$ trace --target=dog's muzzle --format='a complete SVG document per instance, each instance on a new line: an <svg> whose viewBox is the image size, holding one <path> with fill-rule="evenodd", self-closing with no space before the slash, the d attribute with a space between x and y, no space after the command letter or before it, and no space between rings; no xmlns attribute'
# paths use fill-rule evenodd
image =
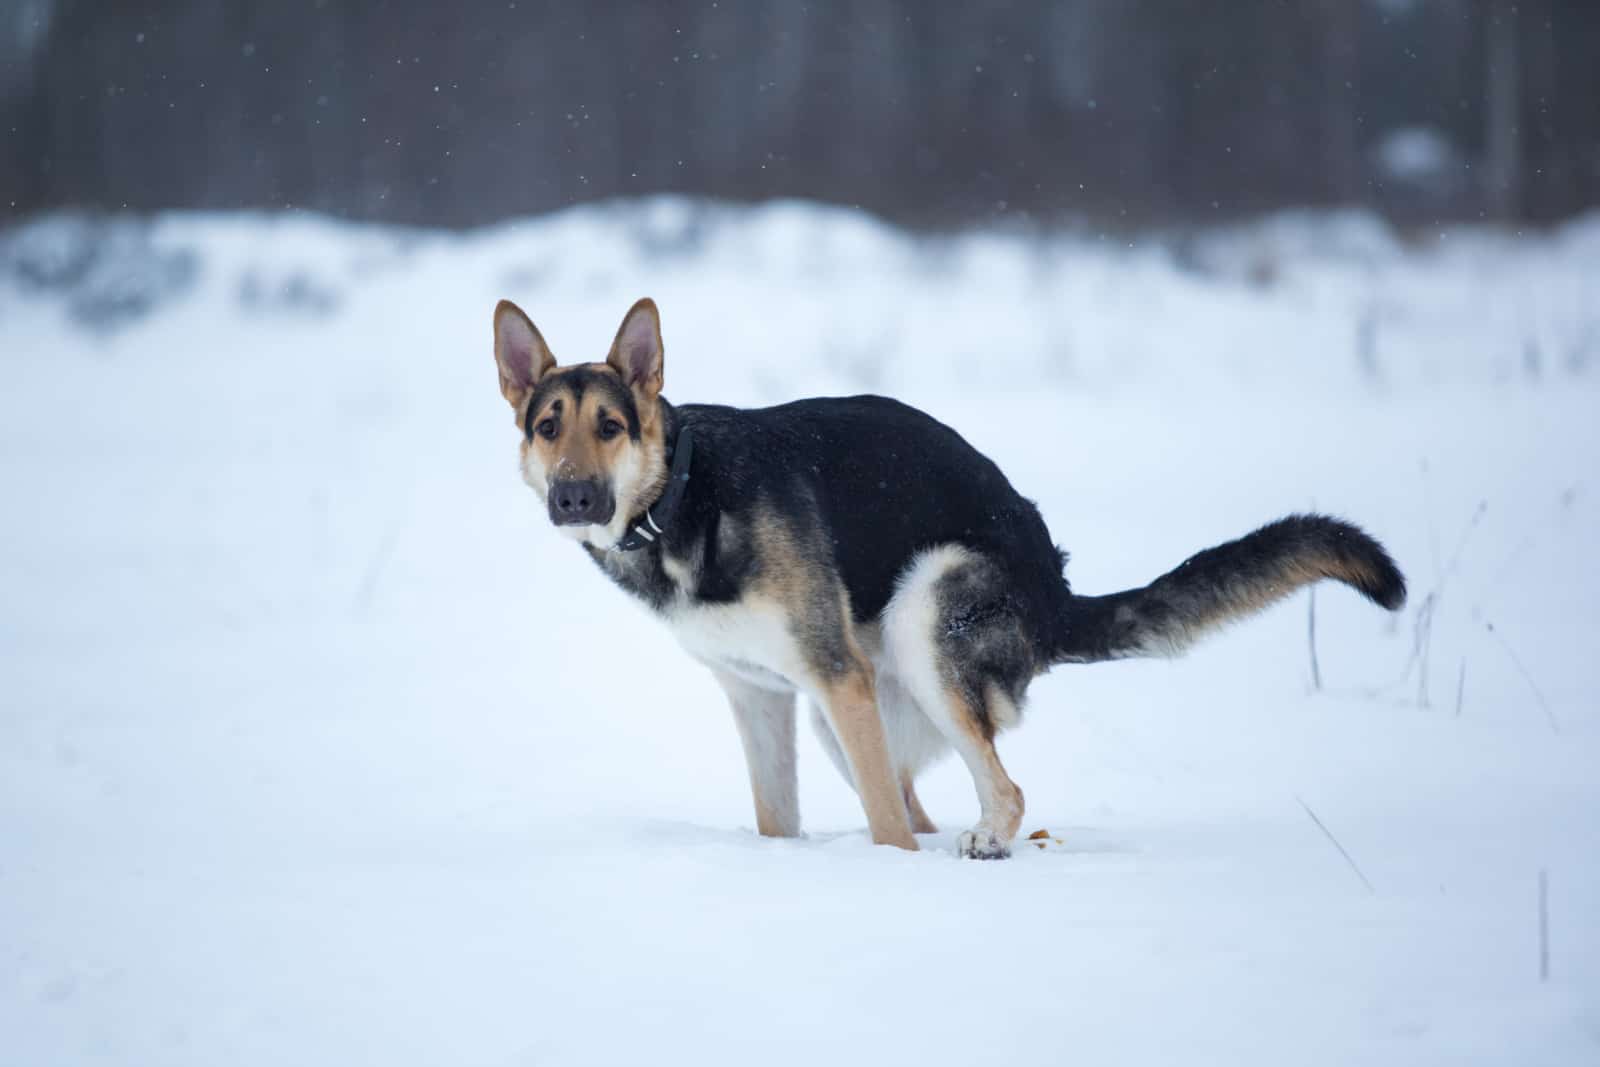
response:
<svg viewBox="0 0 1600 1067"><path fill-rule="evenodd" d="M612 519L615 509L614 499L608 487L593 479L555 481L551 486L548 497L548 507L551 520L555 525L605 525Z"/></svg>

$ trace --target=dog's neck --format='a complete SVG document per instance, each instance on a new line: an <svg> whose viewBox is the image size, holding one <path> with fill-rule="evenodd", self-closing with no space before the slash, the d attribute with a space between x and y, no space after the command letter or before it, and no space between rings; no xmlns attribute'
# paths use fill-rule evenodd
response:
<svg viewBox="0 0 1600 1067"><path fill-rule="evenodd" d="M663 426L664 449L663 460L667 472L661 492L630 520L624 536L611 551L631 552L653 546L659 546L660 540L678 519L683 497L687 490L694 444L692 435L682 426L675 408L663 398L658 398Z"/></svg>

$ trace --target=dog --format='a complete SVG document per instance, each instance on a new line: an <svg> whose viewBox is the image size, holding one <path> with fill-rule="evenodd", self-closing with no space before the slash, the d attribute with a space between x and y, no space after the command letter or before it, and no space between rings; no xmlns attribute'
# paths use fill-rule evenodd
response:
<svg viewBox="0 0 1600 1067"><path fill-rule="evenodd" d="M936 831L914 792L916 775L953 747L973 776L982 815L956 842L963 858L1006 857L1023 818L1024 796L997 758L994 737L1019 722L1029 682L1055 665L1179 654L1208 631L1257 612L1322 578L1339 580L1390 612L1405 603L1405 579L1382 545L1350 523L1321 515L1294 515L1202 552L1143 587L1100 597L1075 595L1064 576L1065 562L1035 505L1015 490L997 466L946 425L905 404L879 396L807 399L762 409L670 404L663 396L664 352L658 308L646 297L627 311L604 362L559 366L536 326L515 304L502 300L494 311L494 350L501 390L519 426L521 477L545 501L551 523L577 540L603 573L664 621L691 656L708 666L728 698L746 757L759 834L799 836L795 725L797 692L810 698L812 720L829 757L860 797L872 842L916 850L916 834Z"/></svg>

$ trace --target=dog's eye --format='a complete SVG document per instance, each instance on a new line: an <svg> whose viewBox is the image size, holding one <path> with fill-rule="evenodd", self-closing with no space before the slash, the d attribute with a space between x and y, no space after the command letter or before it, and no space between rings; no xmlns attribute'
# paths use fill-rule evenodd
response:
<svg viewBox="0 0 1600 1067"><path fill-rule="evenodd" d="M555 419L551 418L545 418L538 423L535 428L535 432L547 440L554 440L558 433L558 425Z"/></svg>
<svg viewBox="0 0 1600 1067"><path fill-rule="evenodd" d="M599 431L599 435L602 440L610 440L614 438L619 434L623 432L624 428L620 422L611 419L607 419L600 424Z"/></svg>

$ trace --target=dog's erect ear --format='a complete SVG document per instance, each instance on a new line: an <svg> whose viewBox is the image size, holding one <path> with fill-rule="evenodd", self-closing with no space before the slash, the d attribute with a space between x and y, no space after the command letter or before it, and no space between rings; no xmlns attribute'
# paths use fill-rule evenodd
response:
<svg viewBox="0 0 1600 1067"><path fill-rule="evenodd" d="M653 300L644 297L634 304L623 320L606 362L616 370L627 384L646 401L653 401L660 392L663 382L663 351L658 310Z"/></svg>
<svg viewBox="0 0 1600 1067"><path fill-rule="evenodd" d="M501 300L496 307L494 314L494 353L499 372L501 390L518 414L529 393L538 380L555 365L555 360L539 331L519 307L510 301Z"/></svg>

